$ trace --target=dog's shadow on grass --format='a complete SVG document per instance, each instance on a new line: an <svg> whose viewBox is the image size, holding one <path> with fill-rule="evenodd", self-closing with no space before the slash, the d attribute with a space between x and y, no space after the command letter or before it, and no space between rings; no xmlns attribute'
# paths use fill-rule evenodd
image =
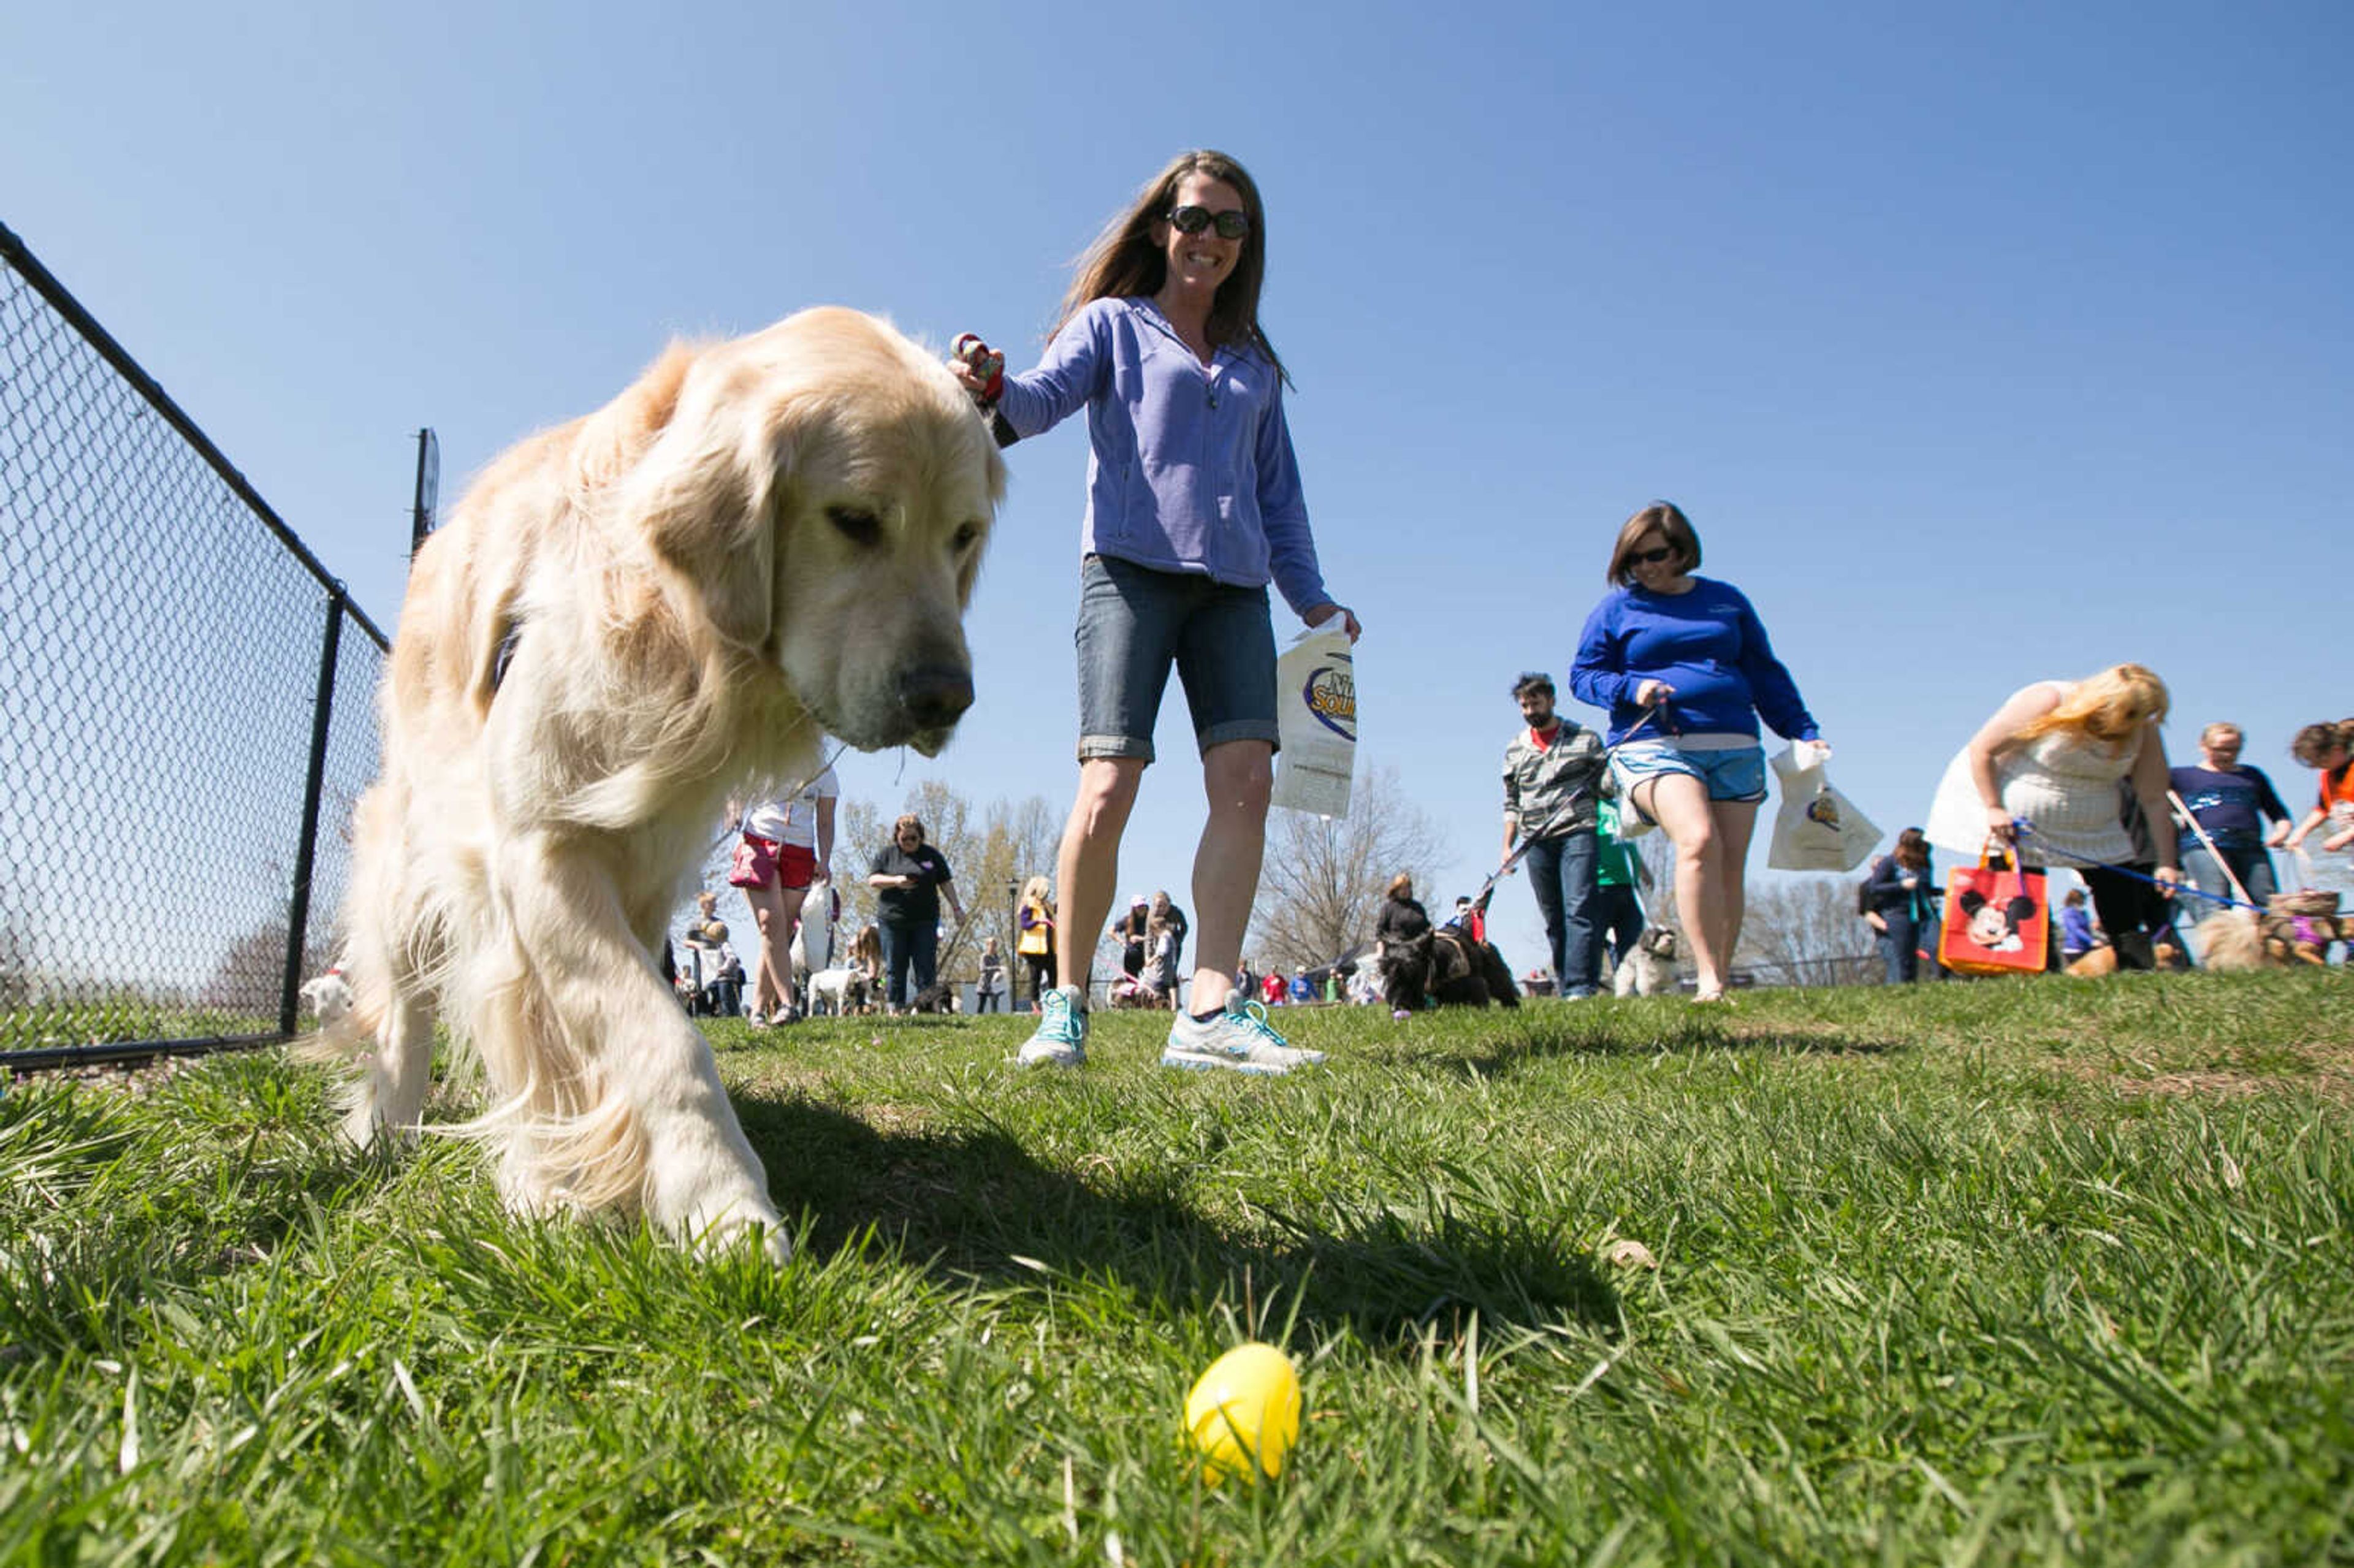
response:
<svg viewBox="0 0 2354 1568"><path fill-rule="evenodd" d="M1175 1171L1096 1181L1039 1161L1002 1130L987 1127L904 1133L885 1130L839 1108L799 1098L738 1099L738 1114L769 1172L771 1193L782 1212L811 1216L810 1247L822 1255L862 1244L871 1231L951 1281L1037 1284L1040 1272L1110 1282L1173 1314L1206 1310L1222 1299L1241 1308L1245 1280L1257 1300L1318 1330L1350 1329L1367 1343L1412 1346L1429 1327L1449 1336L1475 1311L1485 1324L1538 1327L1571 1319L1611 1330L1620 1321L1616 1290L1575 1245L1522 1218L1472 1212L1409 1218L1378 1205L1342 1208L1338 1224L1263 1209L1278 1234L1242 1234L1189 1205Z"/></svg>

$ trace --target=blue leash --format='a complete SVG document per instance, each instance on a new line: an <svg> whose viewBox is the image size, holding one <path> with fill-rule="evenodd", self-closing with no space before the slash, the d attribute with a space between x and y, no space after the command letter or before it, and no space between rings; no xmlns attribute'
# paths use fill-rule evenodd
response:
<svg viewBox="0 0 2354 1568"><path fill-rule="evenodd" d="M2046 853L2063 857L2078 865L2107 870L2160 888L2168 887L2154 876L2126 866L2078 855L2054 845L2023 818L2014 818L2012 823L2015 839L2035 838L2041 843ZM2249 909L2261 915L2270 913L2265 906L2221 894L2209 892L2187 882L2171 885L2170 891L2176 895L2187 895L2223 906Z"/></svg>

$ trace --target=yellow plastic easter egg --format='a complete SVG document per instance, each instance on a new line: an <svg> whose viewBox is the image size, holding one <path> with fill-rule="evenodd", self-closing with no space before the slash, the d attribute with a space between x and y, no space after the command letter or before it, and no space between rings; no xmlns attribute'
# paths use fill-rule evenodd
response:
<svg viewBox="0 0 2354 1568"><path fill-rule="evenodd" d="M1270 1478L1279 1475L1299 1432L1302 1405L1299 1383L1293 1364L1282 1351L1264 1343L1246 1343L1220 1357L1202 1375L1188 1396L1184 1413L1187 1428L1196 1447L1205 1456L1204 1478L1214 1483L1231 1475L1256 1479L1254 1466Z"/></svg>

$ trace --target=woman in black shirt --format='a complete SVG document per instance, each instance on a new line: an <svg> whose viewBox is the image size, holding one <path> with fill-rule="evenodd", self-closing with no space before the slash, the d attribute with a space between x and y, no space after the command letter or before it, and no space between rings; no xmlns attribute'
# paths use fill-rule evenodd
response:
<svg viewBox="0 0 2354 1568"><path fill-rule="evenodd" d="M904 1011L908 1003L908 970L912 968L917 995L936 982L940 902L945 898L951 915L961 924L965 916L951 884L951 871L941 852L925 842L925 829L919 818L906 813L895 822L893 842L876 855L870 868L869 885L877 890L877 923L883 945L887 1002L894 1011Z"/></svg>

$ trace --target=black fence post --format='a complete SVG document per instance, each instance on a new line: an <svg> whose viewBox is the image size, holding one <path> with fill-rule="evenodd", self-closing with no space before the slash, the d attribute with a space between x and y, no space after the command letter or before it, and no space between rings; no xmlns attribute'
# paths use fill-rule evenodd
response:
<svg viewBox="0 0 2354 1568"><path fill-rule="evenodd" d="M313 870L340 639L346 596L343 583L336 582L331 588L314 700L313 719L300 839L288 917L288 942L282 981L279 1022L280 1033L291 1037L295 1032L305 949Z"/></svg>
<svg viewBox="0 0 2354 1568"><path fill-rule="evenodd" d="M417 433L418 451L413 504L410 551L411 558L435 527L440 461L438 439L431 428L422 428Z"/></svg>

